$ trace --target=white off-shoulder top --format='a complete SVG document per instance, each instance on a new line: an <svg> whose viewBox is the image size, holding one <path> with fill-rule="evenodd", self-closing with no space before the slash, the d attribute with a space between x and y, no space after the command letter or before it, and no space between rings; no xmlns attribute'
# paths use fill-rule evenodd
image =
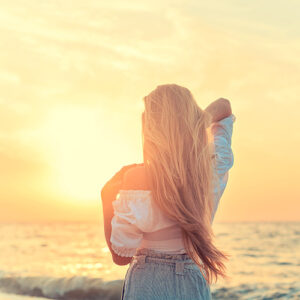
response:
<svg viewBox="0 0 300 300"><path fill-rule="evenodd" d="M152 200L152 195L150 190L123 190L121 189L113 203L114 215L111 222L112 230L110 239L112 248L119 256L128 257L132 257L135 253L137 249L146 248L169 253L186 253L183 242L181 230L178 224L172 220L168 219ZM211 128L211 132L213 136L214 148L214 156L216 160L216 171L219 188L215 184L214 193L214 206L212 222L228 180L228 171L233 166L234 158L231 146L231 141L233 129L233 124L236 119L235 115L231 115L217 122L212 123Z"/></svg>

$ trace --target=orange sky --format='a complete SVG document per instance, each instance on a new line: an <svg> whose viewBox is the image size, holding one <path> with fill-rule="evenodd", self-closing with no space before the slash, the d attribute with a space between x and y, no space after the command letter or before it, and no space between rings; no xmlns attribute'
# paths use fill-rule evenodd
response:
<svg viewBox="0 0 300 300"><path fill-rule="evenodd" d="M225 3L218 1L152 1L148 3L141 1L108 1L61 1L41 2L36 0L25 3L21 1L1 3L0 20L1 34L0 67L0 221L98 221L102 216L100 191L104 183L123 165L142 162L141 115L143 108L142 98L160 84L174 83L188 87L203 110L212 101L220 97L229 98L236 118L232 142L235 162L230 172L228 184L221 201L214 221L300 221L299 157L300 135L299 115L300 75L300 21L297 17L300 7L299 1L253 1L249 2L229 0Z"/></svg>

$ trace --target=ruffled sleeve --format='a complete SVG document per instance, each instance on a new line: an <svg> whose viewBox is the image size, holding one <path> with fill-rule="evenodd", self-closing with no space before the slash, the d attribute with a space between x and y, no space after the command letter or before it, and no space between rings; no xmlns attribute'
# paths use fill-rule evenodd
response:
<svg viewBox="0 0 300 300"><path fill-rule="evenodd" d="M231 144L233 129L233 123L235 122L236 118L234 114L231 115L217 122L212 123L211 127L211 131L213 136L214 144L214 149L215 167L216 179L214 187L214 210L212 220L213 220L215 214L221 197L222 196L228 181L228 172L234 164L234 157L232 149Z"/></svg>
<svg viewBox="0 0 300 300"><path fill-rule="evenodd" d="M110 241L114 252L123 257L131 257L135 254L136 250L141 244L143 237L143 225L147 219L147 215L149 211L146 204L148 203L150 191L144 190L120 190L115 201L112 202L114 211L114 215L111 222L112 228Z"/></svg>

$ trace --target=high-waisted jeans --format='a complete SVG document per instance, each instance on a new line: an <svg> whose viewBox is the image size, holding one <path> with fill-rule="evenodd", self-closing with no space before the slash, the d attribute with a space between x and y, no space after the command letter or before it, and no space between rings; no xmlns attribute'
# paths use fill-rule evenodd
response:
<svg viewBox="0 0 300 300"><path fill-rule="evenodd" d="M138 250L133 258L127 271L123 285L121 300L212 300L210 288L202 274L197 264L186 254L168 254L144 248Z"/></svg>

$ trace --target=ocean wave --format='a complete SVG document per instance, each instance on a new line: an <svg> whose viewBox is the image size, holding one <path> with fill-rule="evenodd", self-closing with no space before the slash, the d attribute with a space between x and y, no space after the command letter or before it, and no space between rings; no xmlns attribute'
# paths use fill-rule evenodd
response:
<svg viewBox="0 0 300 300"><path fill-rule="evenodd" d="M0 279L0 289L5 292L10 293L47 298L51 299L66 300L119 300L120 298L122 288L123 280L105 281L101 278L92 278L81 276L77 276L66 278L42 277L21 277L5 276L3 273Z"/></svg>
<svg viewBox="0 0 300 300"><path fill-rule="evenodd" d="M222 287L212 290L212 298L216 300L239 300L244 299L242 300L250 299L263 300L286 299L294 299L292 300L300 299L300 286L299 282L293 282L289 283L275 283L265 284L259 283L247 284L243 283L235 286L227 287Z"/></svg>
<svg viewBox="0 0 300 300"><path fill-rule="evenodd" d="M123 280L105 281L101 278L94 278L79 276L59 278L49 277L15 277L0 271L0 288L3 292L31 296L60 300L119 300L121 295ZM234 299L259 299L263 300L278 299L300 299L300 286L299 282L294 282L286 283L282 282L278 283L273 282L268 284L256 283L243 283L233 286L217 286L212 285L211 290L213 299L231 300Z"/></svg>

